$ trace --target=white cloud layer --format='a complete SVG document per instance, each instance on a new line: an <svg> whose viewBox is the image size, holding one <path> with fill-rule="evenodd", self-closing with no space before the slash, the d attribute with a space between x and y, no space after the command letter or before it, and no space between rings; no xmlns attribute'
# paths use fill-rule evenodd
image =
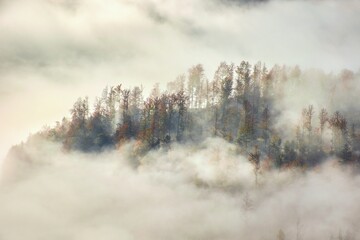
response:
<svg viewBox="0 0 360 240"><path fill-rule="evenodd" d="M134 169L128 146L118 151L92 155L75 153L65 154L59 151L59 146L43 142L33 142L23 147L22 155L13 153L3 169L0 187L0 237L9 240L39 240L56 239L93 240L167 239L171 240L194 239L265 239L276 239L280 229L284 232L286 239L331 239L331 235L338 239L339 233L346 239L355 239L359 236L360 196L358 189L360 185L360 178L330 161L316 170L303 173L294 170L269 172L263 171L259 178L260 185L255 187L252 167L246 158L234 152L236 147L220 139L210 139L197 148L190 146L174 146L169 152L159 151L150 153L140 160L139 167ZM346 234L355 238L345 238Z"/></svg>
<svg viewBox="0 0 360 240"><path fill-rule="evenodd" d="M254 1L260 4L243 4L250 1L184 0L185 1L137 0L1 0L0 5L0 113L2 119L0 146L0 156L4 155L10 145L24 138L29 131L34 132L46 123L51 123L67 114L72 103L78 96L87 95L94 97L105 85L112 85L122 82L130 86L142 84L149 89L155 82L164 83L175 78L193 64L202 63L207 70L207 74L210 79L218 63L224 60L238 63L244 59L251 61L261 60L270 65L275 63L308 67L317 67L330 71L338 71L343 68L358 69L360 57L360 22L357 17L360 10L360 2L356 0L338 1L333 0L315 1L283 1L279 0L267 1Z"/></svg>

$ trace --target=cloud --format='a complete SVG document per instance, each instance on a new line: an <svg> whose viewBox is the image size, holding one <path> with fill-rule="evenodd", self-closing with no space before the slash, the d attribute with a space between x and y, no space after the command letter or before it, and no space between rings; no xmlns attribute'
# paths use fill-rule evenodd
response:
<svg viewBox="0 0 360 240"><path fill-rule="evenodd" d="M346 79L345 75L347 71L337 74L329 74L319 70L313 69L303 71L299 78L289 75L287 80L281 83L281 94L276 95L274 107L276 114L273 115L274 119L273 123L278 131L285 139L290 140L295 139L296 130L296 126L301 126L302 116L302 110L310 105L314 106L314 115L312 119L312 123L315 131L318 131L319 123L319 114L322 108L327 109L329 116L338 111L347 118L349 130L353 124L358 125L359 107L357 103L357 97L360 91L360 73L352 74L352 79Z"/></svg>
<svg viewBox="0 0 360 240"><path fill-rule="evenodd" d="M243 59L253 61L262 60L269 65L277 63L291 65L298 64L303 67L319 67L329 71L339 71L343 68L358 70L360 51L359 43L360 37L358 15L360 4L357 0L341 1L269 1L259 4L240 4L217 0L153 1L133 0L129 1L109 0L105 1L95 0L17 0L13 1L2 1L0 7L0 100L0 113L4 124L0 147L3 156L8 147L24 138L30 130L34 131L47 123L51 123L67 114L72 102L79 96L87 95L91 98L99 94L99 90L107 85L114 85L121 82L128 86L143 85L148 90L157 81L163 85L188 69L193 64L202 63L205 67L207 76L211 79L219 62L224 60L238 63Z"/></svg>
<svg viewBox="0 0 360 240"><path fill-rule="evenodd" d="M5 239L92 239L205 239L275 239L280 229L284 232L287 238L294 238L298 235L304 239L329 239L331 235L337 237L340 232L358 237L359 213L358 203L360 196L357 192L360 182L359 177L336 165L331 160L316 170L303 173L294 171L270 172L263 171L260 180L260 186L255 187L252 167L245 158L235 152L236 147L220 139L209 139L198 147L190 146L175 146L168 152L160 150L152 152L140 159L140 165L135 169L131 163L131 144L118 151L105 152L100 154L62 153L58 145L41 141L33 141L12 151L2 173L2 180L0 186L0 236Z"/></svg>
<svg viewBox="0 0 360 240"><path fill-rule="evenodd" d="M0 0L0 115L2 119L0 143L0 159L7 151L9 146L25 138L29 131L35 132L43 125L62 119L78 96L88 95L92 97L100 94L101 88L121 82L128 86L143 84L148 89L156 82L163 84L184 72L193 64L204 63L208 79L212 77L218 63L223 60L239 63L243 59L252 61L261 60L270 65L275 63L292 65L299 64L302 68L315 67L337 72L344 68L357 70L360 56L360 28L358 18L360 4L357 0L339 1L234 1L206 0L162 1L75 0ZM140 159L134 159L126 148L119 151L92 155L77 153L64 154L58 145L41 142L23 146L22 154L12 152L2 168L0 191L0 238L9 239L163 239L274 239L281 228L289 239L300 232L304 238L329 239L330 235L338 236L339 231L357 236L360 197L357 191L360 179L329 161L314 172L303 173L286 171L263 173L260 178L261 188L255 187L252 167L245 156L237 155L235 146L218 139L209 139L198 148L187 146L176 146L168 152L152 152ZM317 110L325 105L330 96L334 99L331 109L350 110L360 90L358 84L333 92L331 88L320 90L323 85L333 85L337 79L310 69L301 86L294 87L293 82L288 81L284 87L290 90L277 104L283 115L278 128L298 120L301 108L308 104L314 104Z"/></svg>

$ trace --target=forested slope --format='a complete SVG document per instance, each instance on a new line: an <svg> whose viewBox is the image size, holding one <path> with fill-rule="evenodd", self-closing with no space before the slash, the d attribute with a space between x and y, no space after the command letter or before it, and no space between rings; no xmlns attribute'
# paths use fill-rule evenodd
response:
<svg viewBox="0 0 360 240"><path fill-rule="evenodd" d="M354 101L357 94L359 73L344 70L338 74L327 74L317 70L301 71L299 67L274 66L270 69L260 62L253 65L243 60L239 65L221 63L211 80L205 75L203 66L199 64L190 68L187 74L181 75L167 85L166 90L162 91L159 84L155 85L148 97L144 97L144 89L140 86L129 88L122 85L104 88L101 97L96 99L92 109L87 98L79 98L72 107L70 119L65 118L54 127L46 127L36 135L63 144L63 149L68 151L77 150L86 152L101 151L108 148L117 148L128 141L136 140L135 154L141 155L152 149L170 147L172 142L184 142L198 143L209 137L220 137L239 146L238 152L248 155L250 161L257 165L262 161L267 161L274 167L287 167L291 166L308 167L314 166L329 156L337 156L341 162L357 164L359 160L360 143L359 124L359 110ZM285 110L284 103L292 108L291 97L307 98L314 104L304 105L300 111L294 106L294 111L299 111L297 121L287 120L286 115L289 109ZM314 91L314 95L302 96L300 92L303 88ZM318 102L318 95L323 97Z"/></svg>

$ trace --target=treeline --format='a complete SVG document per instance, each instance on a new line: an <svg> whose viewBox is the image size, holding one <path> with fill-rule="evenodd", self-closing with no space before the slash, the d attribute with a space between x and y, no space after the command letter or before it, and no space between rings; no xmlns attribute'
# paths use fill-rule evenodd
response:
<svg viewBox="0 0 360 240"><path fill-rule="evenodd" d="M298 126L294 126L294 139L282 141L282 130L275 126L278 114L275 99L282 97L287 90L284 84L288 81L299 82L303 74L298 67L281 67L276 65L269 70L260 62L252 66L244 60L237 66L221 62L211 81L205 76L203 66L199 64L190 68L187 75L181 75L174 81L168 83L166 91L160 91L159 83L155 85L148 97L144 99L142 87L126 88L121 85L104 89L101 97L97 98L91 112L87 98L79 98L73 105L70 119L65 118L54 127L45 129L39 134L54 141L62 142L65 150L100 151L106 148L115 148L131 140L137 141L139 154L161 147L168 148L172 142L198 142L208 137L220 137L239 145L239 150L249 155L249 160L256 165L260 164L260 160L271 162L275 167L295 166L314 166L329 155L336 155L344 162L356 163L360 161L357 153L360 149L360 138L357 132L358 124L351 116L353 122L349 123L345 116L339 112L330 113L324 108L316 111L312 105L305 107ZM354 73L344 70L339 78L345 82L354 79Z"/></svg>

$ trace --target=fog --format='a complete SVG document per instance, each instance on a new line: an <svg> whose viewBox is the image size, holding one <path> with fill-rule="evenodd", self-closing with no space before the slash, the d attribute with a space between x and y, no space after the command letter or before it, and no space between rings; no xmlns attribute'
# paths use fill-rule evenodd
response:
<svg viewBox="0 0 360 240"><path fill-rule="evenodd" d="M100 153L65 152L61 145L33 137L25 144L21 144L29 134L37 132L45 124L50 125L68 115L73 102L80 96L90 96L90 103L102 88L122 83L128 87L145 86L145 96L156 82L163 87L196 63L204 64L206 77L211 80L220 61L238 64L243 60L253 63L261 59L269 68L275 64L302 67L301 79L290 78L281 85L285 90L274 101L274 124L284 141L293 138L295 127L301 119L301 110L310 104L314 106L316 119L321 108L327 108L330 114L338 110L344 113L351 112L353 118L358 117L360 42L359 1L311 0L197 0L169 1L153 0L0 0L0 199L0 240L97 239L112 240L149 239L255 239L297 239L343 239L350 240L359 238L360 220L360 178L355 167L342 165L336 157L330 157L310 170L297 167L271 168L269 161L262 156L260 171L256 182L254 167L240 147L217 138L210 138L198 144L172 144L170 149L151 150L143 156L137 155L138 142L130 142L115 150L106 150ZM344 84L340 73L344 68L352 70L356 76ZM357 119L349 119L349 123L358 123ZM19 144L8 152L9 147Z"/></svg>
<svg viewBox="0 0 360 240"><path fill-rule="evenodd" d="M316 169L305 172L298 170L267 170L263 163L258 185L255 184L252 166L246 158L236 153L236 146L219 139L208 139L198 147L190 146L173 146L168 152L163 149L151 152L136 161L132 156L132 149L137 146L131 143L118 150L99 154L63 153L58 145L38 140L34 140L26 145L20 146L9 155L2 172L0 191L0 239L14 240L19 239L39 240L44 239L216 239L280 239L281 232L285 235L285 239L357 239L359 232L359 192L360 178L349 170L336 164L336 159L330 159Z"/></svg>
<svg viewBox="0 0 360 240"><path fill-rule="evenodd" d="M359 124L360 110L357 100L360 93L360 73L359 71L355 73L351 80L344 78L344 72L332 73L327 73L318 69L308 69L303 71L301 76L298 78L291 77L283 83L281 92L275 99L275 107L278 111L275 124L277 129L283 133L283 137L294 137L295 132L294 127L301 122L302 116L302 109L310 105L314 106L315 122L318 122L318 115L321 109L324 108L331 112L339 111L348 116L350 124Z"/></svg>
<svg viewBox="0 0 360 240"><path fill-rule="evenodd" d="M270 65L275 64L299 65L304 68L314 67L337 72L345 67L357 71L360 53L359 43L360 37L358 15L360 4L357 0L337 1L332 0L316 1L283 1L279 0L267 1L230 1L206 0L184 1L134 0L130 1L110 0L105 1L97 0L2 0L0 4L0 112L2 119L0 145L0 157L4 156L10 146L26 138L29 132L35 132L42 126L53 122L68 114L69 107L80 94L93 97L99 93L99 89L107 85L114 85L121 82L127 85L144 85L148 90L156 82L163 84L170 81L196 63L204 64L207 75L210 79L219 62L224 60L237 63L243 60L255 61L260 60Z"/></svg>

